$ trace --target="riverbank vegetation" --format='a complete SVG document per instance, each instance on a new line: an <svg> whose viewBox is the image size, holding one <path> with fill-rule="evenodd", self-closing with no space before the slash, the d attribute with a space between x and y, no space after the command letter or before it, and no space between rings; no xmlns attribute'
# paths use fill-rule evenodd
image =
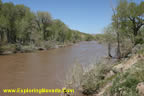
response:
<svg viewBox="0 0 144 96"><path fill-rule="evenodd" d="M96 37L96 41L97 39L100 43L104 42L105 43L109 43L109 42L117 44L117 58L121 58L127 56L135 45L139 44L143 44L144 42L144 26L143 28L144 22L144 15L143 17L144 11L144 2L142 2L138 4L134 2L130 2L126 0L119 0L117 7L115 8L112 7L113 13L112 19L112 23L104 29L104 33L102 34L97 34Z"/></svg>
<svg viewBox="0 0 144 96"><path fill-rule="evenodd" d="M79 86L74 87L77 91L78 90L87 96L144 96L144 69L143 65L144 59L144 2L142 1L138 3L132 1L124 0L119 0L119 1L116 8L113 8L113 5L111 1L112 11L113 9L112 23L104 29L104 33L102 34L96 34L95 38L99 43L103 43L108 45L108 57L110 58L105 58L100 61L100 62L95 64L90 68L86 71L80 72L82 71L77 71L76 72L82 75L72 75L72 79L69 81L75 84L77 79L78 80L77 82ZM113 45L116 49L116 55L112 56L110 50ZM71 83L66 85L73 87ZM83 69L84 68L81 64L81 69ZM78 69L79 70L80 68L77 67Z"/></svg>
<svg viewBox="0 0 144 96"><path fill-rule="evenodd" d="M87 40L87 41L91 40L91 35L89 34L83 33L76 30L73 30L68 27L65 23L60 20L56 19L53 19L51 15L47 12L43 12L39 11L35 13L30 10L31 9L26 6L22 5L15 5L11 2L7 3L4 3L0 0L0 53L3 54L13 53L19 51L23 52L27 52L32 51L38 49L40 50L52 48L56 48L60 45L61 47L66 45L69 44L75 43L82 40Z"/></svg>

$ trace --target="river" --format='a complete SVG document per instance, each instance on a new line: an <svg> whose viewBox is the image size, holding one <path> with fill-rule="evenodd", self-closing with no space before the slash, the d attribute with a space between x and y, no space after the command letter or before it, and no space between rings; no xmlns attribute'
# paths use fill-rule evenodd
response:
<svg viewBox="0 0 144 96"><path fill-rule="evenodd" d="M82 64L85 66L88 64L92 63L94 61L98 60L98 59L107 55L107 47L98 43L94 41L90 41L92 42L82 42L72 45L74 46L70 46L63 48L53 49L46 51L40 51L32 53L19 53L10 55L0 56L0 89L5 88L60 88L63 86L63 82L67 73L70 69L76 63Z"/></svg>

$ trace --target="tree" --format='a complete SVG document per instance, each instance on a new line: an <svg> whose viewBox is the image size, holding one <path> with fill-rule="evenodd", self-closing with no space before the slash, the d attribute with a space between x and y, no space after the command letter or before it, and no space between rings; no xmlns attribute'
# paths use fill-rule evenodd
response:
<svg viewBox="0 0 144 96"><path fill-rule="evenodd" d="M8 20L5 16L1 15L0 16L0 35L1 41L0 39L1 43L2 43L7 41L6 34L7 34L7 30L9 25L9 21Z"/></svg>
<svg viewBox="0 0 144 96"><path fill-rule="evenodd" d="M8 19L9 23L9 26L6 27L8 27L7 30L7 38L9 43L15 43L16 41L16 35L15 30L14 23L17 17L16 14L16 10L14 4L10 2L11 3L4 3L2 6L2 10L1 11L3 15L4 16Z"/></svg>
<svg viewBox="0 0 144 96"><path fill-rule="evenodd" d="M46 40L47 40L48 32L48 30L46 30L48 26L49 27L52 23L52 19L51 15L47 12L39 12L41 11L37 12L36 17L36 21L39 28L39 30L43 32L43 39Z"/></svg>
<svg viewBox="0 0 144 96"><path fill-rule="evenodd" d="M111 5L113 13L113 18L112 16L113 23L112 23L115 29L117 42L117 50L116 55L117 53L117 59L120 59L121 57L120 44L120 39L119 26L119 20L117 14L116 16L117 13L115 12L117 12L115 8L114 9L113 5L111 1Z"/></svg>
<svg viewBox="0 0 144 96"><path fill-rule="evenodd" d="M112 44L116 42L116 37L115 39L116 35L115 31L112 25L107 26L109 27L104 28L104 42L106 42L108 46L108 57L112 57L111 52L111 48Z"/></svg>
<svg viewBox="0 0 144 96"><path fill-rule="evenodd" d="M118 13L115 14L118 19L119 24L120 28L125 30L125 32L129 31L129 29L132 29L132 33L134 37L134 45L136 45L136 38L140 33L139 34L140 30L139 32L140 28L144 25L144 2L139 3L141 4L137 4L134 2L130 2L130 3L126 0L120 0L120 1L116 9L116 12Z"/></svg>
<svg viewBox="0 0 144 96"><path fill-rule="evenodd" d="M51 15L47 12L41 12L33 13L27 6L23 5L16 5L11 2L7 3L2 3L1 0L0 1L0 43L5 44L28 45L33 44L36 46L41 46L43 41L46 46L45 41L55 41L61 43L69 42L73 42L73 40L75 40L77 41L81 39L81 32L70 29L69 27L60 20L58 20L52 19Z"/></svg>
<svg viewBox="0 0 144 96"><path fill-rule="evenodd" d="M30 42L31 41L30 34L31 36L33 26L32 25L34 18L34 14L30 11L31 10L23 5L18 5L14 6L16 7L17 16L16 14L17 17L14 24L15 24L16 38L17 41L19 41L19 43L25 43L26 41Z"/></svg>
<svg viewBox="0 0 144 96"><path fill-rule="evenodd" d="M1 9L3 4L1 0L0 1L0 11Z"/></svg>
<svg viewBox="0 0 144 96"><path fill-rule="evenodd" d="M66 35L68 31L68 27L60 20L55 20L54 22L57 32L56 30L57 34L57 41L63 42L64 43L67 37L66 36Z"/></svg>

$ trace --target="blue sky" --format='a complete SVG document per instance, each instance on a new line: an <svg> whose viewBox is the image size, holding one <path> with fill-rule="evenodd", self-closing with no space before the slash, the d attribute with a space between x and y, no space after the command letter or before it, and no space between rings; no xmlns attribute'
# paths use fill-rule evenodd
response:
<svg viewBox="0 0 144 96"><path fill-rule="evenodd" d="M37 11L46 11L50 13L54 19L60 19L72 29L78 30L82 32L91 33L93 34L102 32L104 27L111 23L112 10L111 9L110 5L109 0L1 0L4 2L10 2L10 1L14 3L15 4L23 4L29 7L32 11L36 12ZM112 0L114 1L116 0Z"/></svg>

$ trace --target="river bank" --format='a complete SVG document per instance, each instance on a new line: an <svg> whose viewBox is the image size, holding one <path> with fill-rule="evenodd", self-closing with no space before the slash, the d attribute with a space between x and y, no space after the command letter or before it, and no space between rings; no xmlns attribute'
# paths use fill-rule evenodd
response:
<svg viewBox="0 0 144 96"><path fill-rule="evenodd" d="M80 71L80 69L82 70L83 68L83 66L79 66L78 64L76 71L78 75L74 74L72 75L73 79L74 80L68 81L73 83L67 83L66 87L75 88L80 92L87 96L144 96L144 91L143 93L144 85L144 74L143 76L144 68L144 44L140 45L138 45L134 47L128 57L123 58L120 60L116 60L104 58L99 61L89 68L88 69L90 70L83 72L85 71ZM74 86L77 85L76 87Z"/></svg>
<svg viewBox="0 0 144 96"><path fill-rule="evenodd" d="M99 44L95 41L86 42L84 41L82 42L76 43L71 46L49 50L39 51L28 53L22 53L0 56L0 77L1 75L0 84L0 89L13 88L44 88L48 89L63 88L65 83L65 78L67 77L67 73L69 73L69 72L75 64L83 64L83 66L88 66L93 61L98 60L98 59L107 55L107 47L103 45ZM50 95L44 94L41 95L44 96L48 96ZM80 95L76 95L74 96L78 96Z"/></svg>
<svg viewBox="0 0 144 96"><path fill-rule="evenodd" d="M38 45L32 44L27 45L17 44L6 44L0 45L0 55L8 55L18 53L27 53L37 51L48 50L53 49L60 48L68 46L72 46L74 44L79 42L72 43L72 42L61 43L57 42L53 42L47 41L49 42L43 42L43 43Z"/></svg>

